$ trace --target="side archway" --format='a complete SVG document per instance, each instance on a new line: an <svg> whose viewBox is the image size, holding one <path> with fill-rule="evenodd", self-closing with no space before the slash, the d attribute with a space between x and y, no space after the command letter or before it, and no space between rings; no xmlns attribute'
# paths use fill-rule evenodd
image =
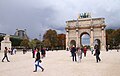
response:
<svg viewBox="0 0 120 76"><path fill-rule="evenodd" d="M76 48L76 41L75 40L71 40L70 42L70 46L73 46L73 44Z"/></svg>

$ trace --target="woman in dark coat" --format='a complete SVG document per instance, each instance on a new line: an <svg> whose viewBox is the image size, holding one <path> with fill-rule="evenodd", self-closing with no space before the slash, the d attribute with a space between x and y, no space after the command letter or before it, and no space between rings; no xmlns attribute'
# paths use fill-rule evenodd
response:
<svg viewBox="0 0 120 76"><path fill-rule="evenodd" d="M98 46L99 45L96 45L96 49L95 53L96 57L96 61L98 64L98 61L102 61L101 60L99 56L100 54L100 50Z"/></svg>
<svg viewBox="0 0 120 76"><path fill-rule="evenodd" d="M72 56L72 60L77 62L76 57L76 49L74 45L73 46L71 49Z"/></svg>

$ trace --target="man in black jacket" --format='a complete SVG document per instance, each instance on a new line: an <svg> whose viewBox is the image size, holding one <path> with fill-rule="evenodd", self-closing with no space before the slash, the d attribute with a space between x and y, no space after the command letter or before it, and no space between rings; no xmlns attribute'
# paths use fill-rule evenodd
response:
<svg viewBox="0 0 120 76"><path fill-rule="evenodd" d="M73 46L71 49L72 56L72 60L77 62L76 57L76 49L74 45Z"/></svg>
<svg viewBox="0 0 120 76"><path fill-rule="evenodd" d="M95 51L96 59L97 64L99 60L100 62L101 60L99 56L100 54L100 50L97 44L96 46L96 53Z"/></svg>
<svg viewBox="0 0 120 76"><path fill-rule="evenodd" d="M37 52L35 62L35 70L32 72L37 72L37 66L41 68L43 73L44 69L43 67L38 64L41 63L39 50L37 48L36 50Z"/></svg>

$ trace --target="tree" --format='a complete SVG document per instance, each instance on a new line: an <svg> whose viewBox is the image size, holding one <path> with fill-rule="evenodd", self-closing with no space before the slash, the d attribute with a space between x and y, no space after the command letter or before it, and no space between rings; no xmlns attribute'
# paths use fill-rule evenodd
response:
<svg viewBox="0 0 120 76"><path fill-rule="evenodd" d="M113 40L115 48L120 45L120 29L118 29L114 31L113 34Z"/></svg>
<svg viewBox="0 0 120 76"><path fill-rule="evenodd" d="M65 41L66 43L65 36L67 35L63 34L58 34L58 43L57 41L59 49L65 49Z"/></svg>
<svg viewBox="0 0 120 76"><path fill-rule="evenodd" d="M25 47L26 48L30 47L29 46L29 40L27 39L23 39L23 40L20 45Z"/></svg>
<svg viewBox="0 0 120 76"><path fill-rule="evenodd" d="M112 49L113 45L113 35L114 29L107 29L106 32L106 45L108 46L109 45L108 49L109 48Z"/></svg>
<svg viewBox="0 0 120 76"><path fill-rule="evenodd" d="M36 37L34 40L36 44L36 48L41 48L41 44L43 44L39 41L41 40L38 40Z"/></svg>
<svg viewBox="0 0 120 76"><path fill-rule="evenodd" d="M29 47L33 49L34 48L36 47L36 43L35 40L31 40L28 44L29 44Z"/></svg>
<svg viewBox="0 0 120 76"><path fill-rule="evenodd" d="M42 43L43 42L41 42L36 38L32 40L29 42L30 49L31 48L40 48L40 47Z"/></svg>
<svg viewBox="0 0 120 76"><path fill-rule="evenodd" d="M110 45L110 47L108 48L112 49L118 47L120 44L120 28L115 30L113 29L107 29L106 31L106 35L107 45Z"/></svg>
<svg viewBox="0 0 120 76"><path fill-rule="evenodd" d="M12 42L12 46L20 46L20 45L23 40L17 37L11 37L10 40Z"/></svg>
<svg viewBox="0 0 120 76"><path fill-rule="evenodd" d="M49 39L45 39L44 41L43 39L43 46L46 47L50 47L51 44Z"/></svg>
<svg viewBox="0 0 120 76"><path fill-rule="evenodd" d="M47 46L52 49L56 49L55 48L57 45L57 40L58 42L57 37L57 32L54 30L51 29L47 30L45 34L43 36L43 42L45 46Z"/></svg>
<svg viewBox="0 0 120 76"><path fill-rule="evenodd" d="M3 36L0 36L0 43L3 39ZM1 47L1 43L0 45Z"/></svg>

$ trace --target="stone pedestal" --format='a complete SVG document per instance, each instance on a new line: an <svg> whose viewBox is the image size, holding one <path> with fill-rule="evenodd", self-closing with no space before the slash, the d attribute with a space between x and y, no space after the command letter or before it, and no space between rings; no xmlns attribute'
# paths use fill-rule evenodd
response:
<svg viewBox="0 0 120 76"><path fill-rule="evenodd" d="M5 47L12 49L11 48L11 44L10 37L11 36L7 35L3 38L5 39L1 41L1 51L4 51Z"/></svg>

